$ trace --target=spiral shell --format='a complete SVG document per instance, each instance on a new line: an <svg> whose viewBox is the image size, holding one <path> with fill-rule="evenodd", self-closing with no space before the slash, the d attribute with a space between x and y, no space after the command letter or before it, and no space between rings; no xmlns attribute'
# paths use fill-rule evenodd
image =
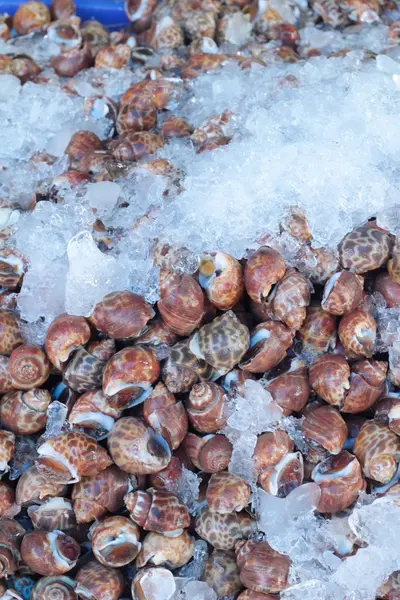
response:
<svg viewBox="0 0 400 600"><path fill-rule="evenodd" d="M243 370L253 373L261 373L275 366L285 358L287 349L292 345L293 337L293 333L283 324L277 321L267 321L258 325L252 330L250 338L250 347L247 353L246 353L240 366Z"/></svg>
<svg viewBox="0 0 400 600"><path fill-rule="evenodd" d="M273 285L274 285L284 277L286 269L285 264L280 254L274 249L264 246L251 255L246 264L244 272L244 281L247 293L254 302L259 303L263 302L267 299Z"/></svg>
<svg viewBox="0 0 400 600"><path fill-rule="evenodd" d="M109 435L108 440L108 447L113 461L123 470L129 473L142 474L148 474L157 472L166 467L171 459L171 450L164 438L157 434L140 419L132 417L124 417L117 421Z"/></svg>
<svg viewBox="0 0 400 600"><path fill-rule="evenodd" d="M232 554L224 552L220 550L214 550L211 555L206 561L203 576L203 580L214 590L218 597L233 596L239 592L242 586L240 581L239 570L235 558Z"/></svg>
<svg viewBox="0 0 400 600"><path fill-rule="evenodd" d="M226 409L226 398L223 389L215 383L209 382L203 382L193 386L186 404L187 411L189 419L194 428L198 431L206 433L212 433L216 432L224 426L227 418Z"/></svg>
<svg viewBox="0 0 400 600"><path fill-rule="evenodd" d="M140 568L146 565L163 566L173 569L178 568L183 566L192 558L194 550L194 540L185 530L182 534L176 537L168 537L158 533L152 532L148 533L143 541L141 549L136 559L136 567Z"/></svg>
<svg viewBox="0 0 400 600"><path fill-rule="evenodd" d="M40 445L37 451L39 456L35 463L39 473L56 482L61 483L73 483L79 481L81 477L86 476L95 475L111 464L112 462L105 449L98 445L94 439L83 433L75 432L61 433L55 438L51 439Z"/></svg>
<svg viewBox="0 0 400 600"><path fill-rule="evenodd" d="M63 314L56 318L51 324L48 329L45 342L45 347L48 358L57 369L62 370L65 364L73 351L86 344L90 338L90 329L86 319L82 317Z"/></svg>
<svg viewBox="0 0 400 600"><path fill-rule="evenodd" d="M13 20L13 25L16 31L20 35L24 35L43 29L50 23L51 19L50 11L49 10L44 3L37 1L29 1L22 4L15 13Z"/></svg>
<svg viewBox="0 0 400 600"><path fill-rule="evenodd" d="M107 334L110 338L117 339L135 338L145 333L148 329L148 321L154 317L154 310L146 302L142 296L133 293L129 291L122 291L108 294L96 305L90 318L91 321L96 328L103 333Z"/></svg>
<svg viewBox="0 0 400 600"><path fill-rule="evenodd" d="M42 505L33 505L28 508L28 514L35 528L47 531L59 530L64 531L71 529L76 526L76 522L72 502L60 497L47 499Z"/></svg>
<svg viewBox="0 0 400 600"><path fill-rule="evenodd" d="M213 512L217 512L222 514L229 513L234 511L238 512L247 507L250 499L250 487L243 479L231 473L225 472L220 472L212 475L208 483L206 495L209 509Z"/></svg>
<svg viewBox="0 0 400 600"><path fill-rule="evenodd" d="M169 392L163 383L158 383L149 397L145 401L143 407L143 416L147 423L160 435L165 439L173 450L179 447L186 435L188 428L188 422L185 408L181 402L177 402L173 394Z"/></svg>
<svg viewBox="0 0 400 600"><path fill-rule="evenodd" d="M7 310L0 310L0 354L8 356L11 355L12 351L20 345L24 343L21 334L17 318L13 314L13 313Z"/></svg>
<svg viewBox="0 0 400 600"><path fill-rule="evenodd" d="M339 512L347 508L357 499L359 494L365 488L360 464L357 459L347 451L344 450L336 456L331 456L316 466L312 472L312 478L319 486L321 490L321 494L317 509L320 513L334 513Z"/></svg>
<svg viewBox="0 0 400 600"><path fill-rule="evenodd" d="M115 421L121 413L110 405L107 397L99 390L91 390L80 396L73 406L68 418L68 422L80 428L87 430L95 435L96 439L103 439L113 427Z"/></svg>
<svg viewBox="0 0 400 600"><path fill-rule="evenodd" d="M104 516L108 512L114 513L118 511L123 504L124 497L129 490L130 482L128 474L122 471L117 466L113 465L93 476L83 477L79 482L74 485L72 492L72 499L74 503L74 511L78 523L89 523Z"/></svg>
<svg viewBox="0 0 400 600"><path fill-rule="evenodd" d="M116 126L117 130L120 135L125 135L129 133L149 130L156 126L157 116L157 110L147 81L143 81L133 84L123 95L120 102L120 108L117 119Z"/></svg>
<svg viewBox="0 0 400 600"><path fill-rule="evenodd" d="M203 359L199 358L190 351L190 339L178 342L171 348L169 358L165 364L163 372L163 378L168 390L174 393L178 393L184 391L189 391L198 380L216 380L221 374L217 371Z"/></svg>
<svg viewBox="0 0 400 600"><path fill-rule="evenodd" d="M379 268L386 263L389 257L392 245L392 241L390 235L385 231L377 227L374 224L369 223L359 227L350 232L343 238L338 247L341 265L346 269L350 269L356 273L362 273Z"/></svg>
<svg viewBox="0 0 400 600"><path fill-rule="evenodd" d="M204 297L200 286L192 277L186 274L182 276L162 270L160 277L160 291L161 299L157 305L163 320L169 329L174 333L178 335L185 336L190 335L199 325L203 317L204 311Z"/></svg>
<svg viewBox="0 0 400 600"><path fill-rule="evenodd" d="M350 387L343 403L341 411L345 413L358 413L368 409L374 405L384 391L388 365L385 361L365 360L355 362L351 368Z"/></svg>
<svg viewBox="0 0 400 600"><path fill-rule="evenodd" d="M284 416L288 416L293 412L300 412L306 404L310 395L310 387L308 373L308 369L302 365L298 366L294 360L291 370L269 381L266 389L271 395L274 400L283 410Z"/></svg>
<svg viewBox="0 0 400 600"><path fill-rule="evenodd" d="M21 556L24 561L34 573L47 576L61 575L71 570L77 563L80 553L80 548L78 543L71 537L58 530L50 532L36 530L26 534L22 540L21 549Z"/></svg>
<svg viewBox="0 0 400 600"><path fill-rule="evenodd" d="M32 591L31 600L77 600L77 596L75 592L75 582L67 576L57 575L56 576L42 577L35 585Z"/></svg>
<svg viewBox="0 0 400 600"><path fill-rule="evenodd" d="M266 541L257 542L253 540L238 542L236 548L236 558L238 566L240 570L240 581L246 587L256 592L269 593L277 593L283 590L287 587L290 564L290 559L272 549Z"/></svg>
<svg viewBox="0 0 400 600"><path fill-rule="evenodd" d="M0 251L0 286L12 290L18 287L27 267L26 261L18 251L14 249L6 249Z"/></svg>
<svg viewBox="0 0 400 600"><path fill-rule="evenodd" d="M313 407L308 411L303 423L302 428L305 437L313 444L317 444L332 454L335 455L339 454L343 447L348 434L347 426L340 414L334 407L325 405Z"/></svg>
<svg viewBox="0 0 400 600"><path fill-rule="evenodd" d="M130 514L131 519L146 531L153 531L171 537L176 537L182 534L184 529L190 525L190 519L188 511L185 505L173 494L166 490L150 489L146 491L138 491L130 493L125 497L125 504Z"/></svg>
<svg viewBox="0 0 400 600"><path fill-rule="evenodd" d="M346 314L354 310L359 305L362 300L363 294L363 287L364 281L362 277L350 271L343 270L343 271L336 273L326 282L323 297L321 304L323 310L335 315L341 315Z"/></svg>
<svg viewBox="0 0 400 600"><path fill-rule="evenodd" d="M309 374L310 385L320 397L333 406L342 406L349 389L350 389L350 368L346 360L343 356L330 354L323 354L315 359L310 367Z"/></svg>
<svg viewBox="0 0 400 600"><path fill-rule="evenodd" d="M16 490L16 503L22 506L26 506L35 503L39 503L49 497L58 497L66 494L67 488L64 484L60 484L46 478L33 466L24 472L18 480Z"/></svg>
<svg viewBox="0 0 400 600"><path fill-rule="evenodd" d="M91 528L92 544L93 553L99 562L104 565L110 567L121 567L133 561L136 557L141 547L140 540L140 530L138 526L125 517L119 516L112 516L100 522L96 522Z"/></svg>
<svg viewBox="0 0 400 600"><path fill-rule="evenodd" d="M244 289L242 270L240 263L233 257L223 252L213 252L201 259L199 270L199 283L205 291L208 298L213 305L222 310L226 310L230 309L237 304L241 297Z"/></svg>
<svg viewBox="0 0 400 600"><path fill-rule="evenodd" d="M15 435L10 431L0 430L0 477L9 471L8 463L12 458L14 454L15 448Z"/></svg>
<svg viewBox="0 0 400 600"><path fill-rule="evenodd" d="M21 507L15 503L15 493L13 489L9 484L4 481L0 481L0 517L7 517L12 518L21 511Z"/></svg>
<svg viewBox="0 0 400 600"><path fill-rule="evenodd" d="M216 473L227 469L232 455L232 446L228 439L223 434L208 435L201 437L189 432L183 443L187 455L193 464L199 469L207 473Z"/></svg>
<svg viewBox="0 0 400 600"><path fill-rule="evenodd" d="M9 370L13 386L17 389L28 390L38 387L44 383L48 379L50 372L50 363L46 355L40 346L34 345L20 345L10 354Z"/></svg>
<svg viewBox="0 0 400 600"><path fill-rule="evenodd" d="M273 310L277 318L287 325L288 328L296 330L300 329L306 317L306 308L310 303L312 286L308 280L300 273L291 267L286 272L281 281L277 284L272 302Z"/></svg>
<svg viewBox="0 0 400 600"><path fill-rule="evenodd" d="M227 551L233 550L237 541L247 538L256 531L256 523L245 511L237 513L228 513L222 514L210 511L208 508L204 508L196 517L195 530L198 535L212 545L215 549Z"/></svg>
<svg viewBox="0 0 400 600"><path fill-rule="evenodd" d="M73 77L83 70L92 66L93 60L91 49L87 43L82 44L74 47L52 58L51 64L58 76L65 77Z"/></svg>
<svg viewBox="0 0 400 600"><path fill-rule="evenodd" d="M394 475L397 469L397 462L400 457L400 438L384 423L376 421L367 421L361 428L356 438L353 451L360 463L365 476L383 484L388 483Z"/></svg>
<svg viewBox="0 0 400 600"><path fill-rule="evenodd" d="M96 561L90 561L80 569L75 577L76 587L75 591L78 597L87 600L117 600L121 597L124 587L124 578L119 570L102 565Z"/></svg>
<svg viewBox="0 0 400 600"><path fill-rule="evenodd" d="M8 577L16 572L19 566L21 556L19 551L20 541L25 533L25 529L15 520L4 517L0 519L0 580Z"/></svg>
<svg viewBox="0 0 400 600"><path fill-rule="evenodd" d="M45 426L47 419L47 410L51 401L50 393L46 390L36 389L32 389L26 392L20 391L11 391L5 394L0 402L0 416L3 426L17 434L27 435L39 432Z"/></svg>
<svg viewBox="0 0 400 600"><path fill-rule="evenodd" d="M103 150L104 146L103 144L96 134L90 131L84 131L78 131L73 134L65 150L65 154L69 157L73 166L77 164L82 158L82 157L91 152L97 150Z"/></svg>
<svg viewBox="0 0 400 600"><path fill-rule="evenodd" d="M400 307L400 284L395 281L388 273L380 273L377 277L375 281L375 290L381 294L384 298L386 302L388 308L396 307Z"/></svg>
<svg viewBox="0 0 400 600"><path fill-rule="evenodd" d="M335 347L337 331L336 317L317 306L309 306L307 310L306 318L298 334L303 343L303 349L310 354L316 355L327 352L331 348Z"/></svg>
<svg viewBox="0 0 400 600"><path fill-rule="evenodd" d="M377 328L375 320L372 315L361 309L357 309L346 315L340 320L338 332L339 338L349 358L360 357L365 357L370 358L373 354Z"/></svg>

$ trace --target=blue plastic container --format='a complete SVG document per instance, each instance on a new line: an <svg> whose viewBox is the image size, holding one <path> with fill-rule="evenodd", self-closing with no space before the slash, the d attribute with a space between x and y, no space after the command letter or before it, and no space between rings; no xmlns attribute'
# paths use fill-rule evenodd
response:
<svg viewBox="0 0 400 600"><path fill-rule="evenodd" d="M124 8L124 0L74 0L77 7L77 15L81 17L83 21L91 19L96 19L111 29L123 27L129 24ZM13 15L24 0L8 0L4 1L0 0L0 13L6 13ZM50 5L51 0L42 0L46 5Z"/></svg>

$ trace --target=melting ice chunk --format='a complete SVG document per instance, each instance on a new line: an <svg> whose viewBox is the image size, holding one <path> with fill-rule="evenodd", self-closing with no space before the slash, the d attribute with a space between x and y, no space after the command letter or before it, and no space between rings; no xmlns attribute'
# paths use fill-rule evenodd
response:
<svg viewBox="0 0 400 600"><path fill-rule="evenodd" d="M121 193L121 188L117 183L110 181L102 181L99 182L88 184L87 189L87 199L90 206L96 210L99 216L107 215L111 213L112 210L115 206Z"/></svg>

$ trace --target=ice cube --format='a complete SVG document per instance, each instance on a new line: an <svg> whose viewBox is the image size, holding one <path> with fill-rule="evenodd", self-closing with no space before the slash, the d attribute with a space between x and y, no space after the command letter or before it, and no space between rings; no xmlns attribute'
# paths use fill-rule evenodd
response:
<svg viewBox="0 0 400 600"><path fill-rule="evenodd" d="M87 199L90 206L95 209L99 217L100 216L109 215L114 207L115 207L121 194L121 188L117 183L110 181L102 181L99 182L88 184L87 189Z"/></svg>

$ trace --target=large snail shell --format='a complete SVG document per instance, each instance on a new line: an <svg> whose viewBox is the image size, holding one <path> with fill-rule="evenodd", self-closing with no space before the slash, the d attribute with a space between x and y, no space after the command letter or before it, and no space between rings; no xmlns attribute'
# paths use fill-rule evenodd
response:
<svg viewBox="0 0 400 600"><path fill-rule="evenodd" d="M69 363L63 375L63 379L66 385L78 394L101 387L103 374L106 364L106 360L99 359L84 348L79 348L74 354L72 359Z"/></svg>
<svg viewBox="0 0 400 600"><path fill-rule="evenodd" d="M364 488L364 482L360 464L357 459L347 451L344 450L336 456L331 456L316 466L312 473L312 478L319 486L321 490L321 494L317 510L323 513L335 513L343 510L350 506L357 498L359 494Z"/></svg>
<svg viewBox="0 0 400 600"><path fill-rule="evenodd" d="M95 556L100 563L109 567L121 567L133 561L136 557L141 547L140 540L140 530L138 526L127 518L122 516L112 516L101 522L96 523L91 527L92 543L92 549Z"/></svg>
<svg viewBox="0 0 400 600"><path fill-rule="evenodd" d="M77 596L75 592L75 582L69 576L55 575L57 576L42 577L35 585L32 591L31 600L77 600Z"/></svg>
<svg viewBox="0 0 400 600"><path fill-rule="evenodd" d="M315 444L319 445L334 455L339 454L342 449L347 437L348 431L347 426L340 414L334 407L325 405L313 407L308 411L303 423L302 429L306 438Z"/></svg>
<svg viewBox="0 0 400 600"><path fill-rule="evenodd" d="M140 568L148 564L156 566L166 566L172 569L178 568L183 566L192 558L194 551L194 540L185 530L182 534L176 537L168 537L158 533L152 532L148 533L143 541L141 549L136 559L136 567Z"/></svg>
<svg viewBox="0 0 400 600"><path fill-rule="evenodd" d="M60 433L56 438L50 440L39 446L38 451L39 458L36 461L36 466L39 472L48 478L59 483L73 483L78 481L83 476L94 475L101 471L111 464L112 462L105 449L98 445L94 439L83 433L77 432Z"/></svg>
<svg viewBox="0 0 400 600"><path fill-rule="evenodd" d="M13 389L12 381L10 375L8 365L9 367L9 357L0 355L0 392L1 394Z"/></svg>
<svg viewBox="0 0 400 600"><path fill-rule="evenodd" d="M182 402L176 402L174 395L168 391L163 383L158 383L149 397L145 401L143 407L143 415L147 423L159 434L165 439L173 450L177 449L185 437L188 429L188 421L185 409Z"/></svg>
<svg viewBox="0 0 400 600"><path fill-rule="evenodd" d="M21 552L22 558L32 571L39 574L47 576L64 574L72 569L77 563L80 553L80 548L78 543L71 537L58 530L49 532L37 530L28 533L24 536L21 546Z"/></svg>
<svg viewBox="0 0 400 600"><path fill-rule="evenodd" d="M306 318L298 334L303 343L303 349L308 352L315 355L327 352L329 349L334 347L336 342L337 328L335 315L328 313L319 306L309 306L307 310Z"/></svg>
<svg viewBox="0 0 400 600"><path fill-rule="evenodd" d="M224 374L231 370L242 358L249 347L250 339L248 328L242 324L232 311L228 311L221 316L216 318L209 324L204 325L200 329L192 338L189 347L191 352L199 358L203 359L222 374Z"/></svg>
<svg viewBox="0 0 400 600"><path fill-rule="evenodd" d="M251 255L246 264L244 272L244 280L247 293L254 302L260 303L266 300L271 290L272 286L284 277L286 269L285 264L280 254L272 248L266 247L262 247Z"/></svg>
<svg viewBox="0 0 400 600"><path fill-rule="evenodd" d="M128 474L122 471L117 466L113 465L103 470L96 475L82 478L79 482L74 485L72 492L72 499L74 503L74 509L76 518L79 523L89 523L104 516L108 512L114 513L118 511L123 504L123 500L130 487L130 483Z"/></svg>
<svg viewBox="0 0 400 600"><path fill-rule="evenodd" d="M19 566L21 556L19 551L20 541L25 533L25 529L16 521L12 519L4 517L0 519L0 580L14 574L17 570Z"/></svg>
<svg viewBox="0 0 400 600"><path fill-rule="evenodd" d="M349 358L360 357L365 357L369 358L373 354L377 328L375 320L372 315L360 309L357 309L346 315L340 320L338 332L339 338Z"/></svg>
<svg viewBox="0 0 400 600"><path fill-rule="evenodd" d="M324 293L321 305L324 310L335 315L342 315L351 312L359 305L362 300L363 294L363 287L364 281L362 277L350 271L344 270L334 274L327 282L324 289Z"/></svg>
<svg viewBox="0 0 400 600"><path fill-rule="evenodd" d="M138 161L144 157L154 153L164 145L165 141L160 135L149 131L138 131L140 132L127 133L125 137L116 139L112 141L110 146L112 149L113 157L118 161L126 162L131 161Z"/></svg>
<svg viewBox="0 0 400 600"><path fill-rule="evenodd" d="M226 407L226 398L223 389L215 383L209 382L203 382L193 386L186 404L187 411L189 419L194 428L198 431L206 433L212 433L216 432L224 426L227 420Z"/></svg>
<svg viewBox="0 0 400 600"><path fill-rule="evenodd" d="M86 392L76 401L68 417L68 422L80 428L96 432L96 439L101 439L106 436L113 426L115 421L119 416L120 412L111 406L107 397L99 390L93 390Z"/></svg>
<svg viewBox="0 0 400 600"><path fill-rule="evenodd" d="M45 347L47 355L51 362L57 369L61 370L73 351L86 344L90 338L90 329L86 319L82 317L63 314L56 318L51 324L47 332L45 343Z"/></svg>
<svg viewBox="0 0 400 600"><path fill-rule="evenodd" d="M216 473L227 469L232 455L232 446L228 439L223 434L208 435L201 437L189 432L185 439L184 444L185 450L188 457L195 466L206 473Z"/></svg>
<svg viewBox="0 0 400 600"><path fill-rule="evenodd" d="M239 592L242 587L239 575L239 569L236 563L235 557L230 553L224 552L220 550L214 550L211 555L206 561L204 570L203 579L216 593L218 597L234 596Z"/></svg>
<svg viewBox="0 0 400 600"><path fill-rule="evenodd" d="M140 419L132 417L124 417L116 422L108 438L108 447L112 458L117 465L123 470L129 473L142 474L156 473L167 466L171 458L171 450L164 438L157 434Z"/></svg>
<svg viewBox="0 0 400 600"><path fill-rule="evenodd" d="M320 397L333 406L341 406L350 387L350 368L346 360L343 356L330 354L323 354L315 359L309 370L309 378L311 386Z"/></svg>
<svg viewBox="0 0 400 600"><path fill-rule="evenodd" d="M162 270L160 276L160 291L161 299L157 305L162 318L165 323L170 330L177 335L186 336L191 334L199 325L203 317L204 311L204 296L200 286L192 277L186 274L182 276Z"/></svg>
<svg viewBox="0 0 400 600"><path fill-rule="evenodd" d="M162 567L155 567L142 569L138 572L132 582L131 588L131 592L133 600L170 600L176 591L176 587L175 580L171 571Z"/></svg>
<svg viewBox="0 0 400 600"><path fill-rule="evenodd" d="M220 472L212 475L209 481L206 494L209 509L213 512L217 512L222 514L229 513L233 511L240 511L248 506L250 499L250 487L243 479L231 473L225 472Z"/></svg>
<svg viewBox="0 0 400 600"><path fill-rule="evenodd" d="M287 349L292 345L293 335L291 331L283 324L277 321L267 321L258 325L252 330L250 338L250 347L247 353L246 353L240 366L243 370L254 373L261 373L275 366L285 358Z"/></svg>
<svg viewBox="0 0 400 600"><path fill-rule="evenodd" d="M0 430L0 477L9 471L8 463L12 458L14 454L15 448L15 434L10 431Z"/></svg>
<svg viewBox="0 0 400 600"><path fill-rule="evenodd" d="M91 67L93 63L91 48L88 44L84 43L74 47L52 58L51 64L58 76L65 77L73 77L78 74L82 70Z"/></svg>
<svg viewBox="0 0 400 600"><path fill-rule="evenodd" d="M272 549L267 542L263 541L259 542L250 540L237 543L236 552L237 563L240 570L240 580L244 586L256 592L269 593L277 593L285 589L287 585L290 565L290 559Z"/></svg>
<svg viewBox="0 0 400 600"><path fill-rule="evenodd" d="M350 269L356 273L364 273L368 271L376 269L386 263L389 257L392 245L391 236L385 231L378 228L373 224L369 223L359 227L348 233L342 240L338 246L341 264L345 269Z"/></svg>
<svg viewBox="0 0 400 600"><path fill-rule="evenodd" d="M148 328L148 321L153 318L155 312L142 296L136 294L129 291L122 291L108 294L95 307L90 319L96 329L114 339L120 339L135 338L143 334Z"/></svg>
<svg viewBox="0 0 400 600"><path fill-rule="evenodd" d="M397 462L400 457L400 438L383 423L375 421L367 421L361 428L356 438L353 450L361 465L365 476L381 483L386 484L392 479L397 469Z"/></svg>
<svg viewBox="0 0 400 600"><path fill-rule="evenodd" d="M160 365L153 351L139 346L127 347L113 355L108 362L103 374L103 393L109 397L118 395L117 406L125 406L131 401L136 403L139 399L142 393L150 388L152 383L156 381L160 374Z"/></svg>
<svg viewBox="0 0 400 600"><path fill-rule="evenodd" d="M197 378L203 381L213 381L220 377L220 373L216 370L203 359L193 354L190 348L190 339L186 339L175 344L170 350L170 357L167 362L169 365L169 369L175 365L187 368L196 375L196 384Z"/></svg>
<svg viewBox="0 0 400 600"><path fill-rule="evenodd" d="M286 497L289 493L302 484L304 477L304 470L303 457L300 452L287 453L275 466L266 469L260 473L258 481L261 487L269 494L280 497Z"/></svg>
<svg viewBox="0 0 400 600"><path fill-rule="evenodd" d="M11 518L20 513L21 507L15 503L15 494L14 490L8 483L4 481L0 481L0 517L6 517Z"/></svg>
<svg viewBox="0 0 400 600"><path fill-rule="evenodd" d="M256 523L245 511L237 513L235 512L222 514L210 511L208 508L204 508L196 517L195 530L198 535L212 545L215 549L227 551L233 550L237 541L247 538L256 531Z"/></svg>
<svg viewBox="0 0 400 600"><path fill-rule="evenodd" d="M292 452L294 449L294 443L285 431L278 430L271 432L266 432L258 436L253 455L254 465L257 472L261 472L266 469L274 466L288 453Z"/></svg>
<svg viewBox="0 0 400 600"><path fill-rule="evenodd" d="M28 508L28 514L35 528L47 531L59 530L66 531L76 526L76 521L72 501L59 497L49 499L40 505L33 505Z"/></svg>
<svg viewBox="0 0 400 600"><path fill-rule="evenodd" d="M273 379L268 382L267 389L275 401L283 410L284 415L288 416L293 412L299 412L303 409L307 402L310 394L310 387L308 373L308 368L301 366L297 369L295 365L293 369Z"/></svg>
<svg viewBox="0 0 400 600"><path fill-rule="evenodd" d="M182 393L189 392L194 384L198 381L199 377L198 374L189 367L182 366L175 363L169 358L165 363L163 367L162 378L168 390L172 393Z"/></svg>
<svg viewBox="0 0 400 600"><path fill-rule="evenodd" d="M385 387L385 382L388 365L385 361L362 360L353 364L350 379L350 388L345 398L341 411L345 413L358 413L368 409L375 404L384 391Z"/></svg>
<svg viewBox="0 0 400 600"><path fill-rule="evenodd" d="M10 355L9 370L13 386L17 389L26 390L41 386L48 378L50 373L50 363L46 355L40 346L34 345L21 345L14 350Z"/></svg>
<svg viewBox="0 0 400 600"><path fill-rule="evenodd" d="M20 330L17 318L15 317L13 313L7 310L0 310L0 354L8 356L12 353L13 350L23 343L23 339Z"/></svg>
<svg viewBox="0 0 400 600"><path fill-rule="evenodd" d="M34 503L38 503L49 497L58 497L66 494L67 488L64 484L60 484L46 478L38 472L34 465L24 472L18 480L16 490L16 501L19 505L26 506Z"/></svg>
<svg viewBox="0 0 400 600"><path fill-rule="evenodd" d="M199 283L206 292L207 297L213 305L222 310L226 310L230 309L237 304L241 297L244 289L242 270L240 263L233 257L223 252L213 252L201 259L199 270Z"/></svg>
<svg viewBox="0 0 400 600"><path fill-rule="evenodd" d="M86 600L117 600L120 598L124 588L124 578L119 570L102 565L96 561L90 561L80 569L75 577L76 587L75 591L79 598Z"/></svg>
<svg viewBox="0 0 400 600"><path fill-rule="evenodd" d="M190 519L188 511L186 507L175 495L170 492L165 490L150 489L146 491L138 491L130 493L125 497L125 503L128 510L133 521L145 530L161 533L170 537L175 537L183 533L183 529L190 526Z"/></svg>
<svg viewBox="0 0 400 600"><path fill-rule="evenodd" d="M11 391L5 394L0 402L0 418L3 426L17 434L28 435L39 432L45 426L47 419L47 410L51 401L50 393L46 390L37 389L33 389L25 392L21 391Z"/></svg>
<svg viewBox="0 0 400 600"><path fill-rule="evenodd" d="M386 302L388 308L396 307L400 307L400 284L395 281L388 273L380 273L377 277L375 281L375 290L381 294L384 298Z"/></svg>
<svg viewBox="0 0 400 600"><path fill-rule="evenodd" d="M306 317L306 308L310 303L312 286L308 280L300 273L291 267L286 273L282 280L277 284L274 296L272 301L274 312L277 318L287 325L291 329L297 330L300 329Z"/></svg>

